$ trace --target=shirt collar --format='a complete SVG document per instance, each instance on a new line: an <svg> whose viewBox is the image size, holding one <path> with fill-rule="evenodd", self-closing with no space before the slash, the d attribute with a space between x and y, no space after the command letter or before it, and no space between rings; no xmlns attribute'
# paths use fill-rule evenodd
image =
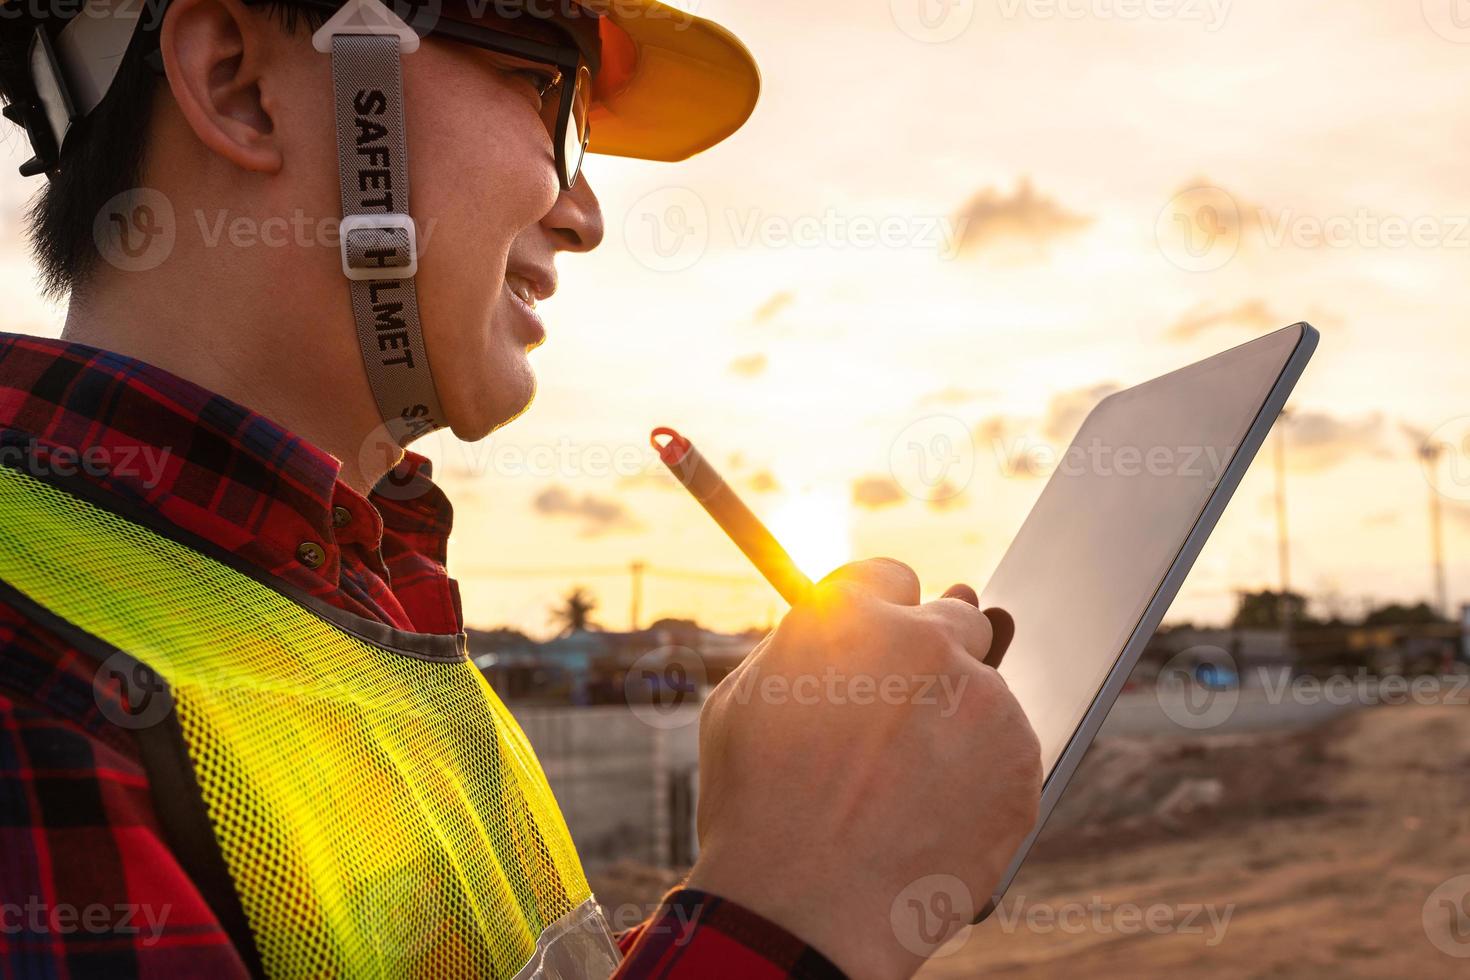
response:
<svg viewBox="0 0 1470 980"><path fill-rule="evenodd" d="M340 481L341 462L262 415L162 369L136 359L74 342L0 332L0 429L28 434L43 467L68 465L108 490L317 594L338 587L343 547L360 546L386 580L381 554L384 528L407 535L442 563L452 522L452 507L432 481L429 460L413 453L367 498Z"/></svg>

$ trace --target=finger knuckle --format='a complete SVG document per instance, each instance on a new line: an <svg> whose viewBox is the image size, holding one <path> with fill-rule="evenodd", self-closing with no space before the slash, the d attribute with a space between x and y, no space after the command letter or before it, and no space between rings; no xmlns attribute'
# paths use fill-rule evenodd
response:
<svg viewBox="0 0 1470 980"><path fill-rule="evenodd" d="M912 665L935 671L948 666L958 652L962 652L953 628L941 618L928 615L919 615L912 618L910 622L904 624L903 639L905 660Z"/></svg>
<svg viewBox="0 0 1470 980"><path fill-rule="evenodd" d="M987 665L976 662L974 671L975 681L974 686L977 696L983 703L989 712L1008 711L1014 699L1005 683L996 670Z"/></svg>

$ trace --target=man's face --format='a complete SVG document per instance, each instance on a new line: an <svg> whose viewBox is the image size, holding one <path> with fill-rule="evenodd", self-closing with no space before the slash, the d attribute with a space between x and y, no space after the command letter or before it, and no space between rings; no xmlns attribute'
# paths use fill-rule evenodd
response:
<svg viewBox="0 0 1470 980"><path fill-rule="evenodd" d="M407 59L405 79L412 209L429 242L421 257L419 280L426 343L441 402L456 436L476 440L518 415L533 399L535 380L526 355L547 336L533 305L556 290L556 253L594 249L603 237L602 213L585 173L570 192L560 190L552 138L542 117L540 90L555 68L524 62L453 41L431 38Z"/></svg>
<svg viewBox="0 0 1470 980"><path fill-rule="evenodd" d="M457 41L429 36L414 53L402 55L410 189L409 210L417 225L419 246L418 296L431 370L448 423L459 439L478 440L521 413L534 396L535 380L527 355L547 336L533 305L556 289L555 260L559 251L587 251L598 246L604 233L600 208L585 173L571 191L560 190L552 138L542 117L540 91L556 68L501 55ZM330 128L302 163L317 171L308 178L329 201L337 195L335 144ZM482 19L478 23L544 39L561 39L550 27L521 18L511 23ZM323 110L330 119L329 66L318 54L313 70L322 76ZM346 281L341 289L343 311L348 311ZM341 329L352 331L349 311Z"/></svg>
<svg viewBox="0 0 1470 980"><path fill-rule="evenodd" d="M559 250L587 251L601 243L603 231L601 211L585 175L570 192L560 190L553 144L542 117L540 89L552 68L522 62L457 42L431 38L410 59L405 75L412 208L429 241L421 256L419 282L426 343L441 403L456 436L478 440L523 411L534 395L535 379L526 355L547 336L533 304L548 297L557 285L554 263Z"/></svg>

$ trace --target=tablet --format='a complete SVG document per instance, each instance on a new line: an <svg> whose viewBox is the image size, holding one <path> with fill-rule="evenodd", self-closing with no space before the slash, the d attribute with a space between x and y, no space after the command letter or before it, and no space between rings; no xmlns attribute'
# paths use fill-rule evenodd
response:
<svg viewBox="0 0 1470 980"><path fill-rule="evenodd" d="M976 921L985 918L998 904L1096 734L1238 484L1260 448L1317 345L1318 331L1302 322L1104 399L1087 417L984 590L979 606L1005 608L1015 621L1015 636L999 670L1032 723L1041 744L1044 779L1039 818Z"/></svg>

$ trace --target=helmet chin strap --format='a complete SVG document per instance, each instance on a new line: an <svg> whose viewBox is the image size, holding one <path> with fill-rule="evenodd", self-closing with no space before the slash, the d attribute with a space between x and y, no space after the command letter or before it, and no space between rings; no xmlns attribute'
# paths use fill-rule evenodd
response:
<svg viewBox="0 0 1470 980"><path fill-rule="evenodd" d="M418 49L419 35L378 0L350 0L312 36L316 50L331 54L342 212L340 231L343 272L349 283L354 320L369 383L388 437L399 447L447 424L432 377L421 323L415 280L418 262L416 226L409 212L409 187L400 56Z"/></svg>

